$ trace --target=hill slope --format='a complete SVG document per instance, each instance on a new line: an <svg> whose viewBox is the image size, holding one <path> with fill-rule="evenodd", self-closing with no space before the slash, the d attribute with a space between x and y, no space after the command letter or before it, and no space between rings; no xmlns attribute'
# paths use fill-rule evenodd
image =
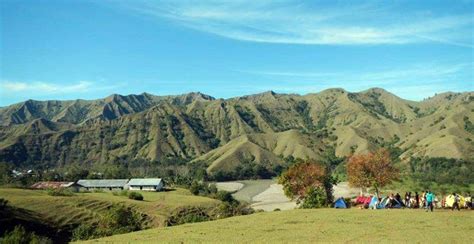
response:
<svg viewBox="0 0 474 244"><path fill-rule="evenodd" d="M99 222L108 209L114 204L121 204L131 207L140 213L142 217L142 224L144 228L157 227L163 227L173 210L185 206L213 206L219 202L213 199L191 195L188 190L180 189L176 189L176 191L162 192L141 192L145 199L144 201L138 201L129 199L123 196L115 196L111 192L97 193L77 193L72 196L51 196L40 190L28 190L22 189L0 188L0 196L9 201L9 206L16 209L14 216L4 215L4 211L0 211L0 223L28 223L23 226L32 226L32 230L41 233L45 232L46 236L53 236L57 235L54 230L60 234L57 238L59 238L63 241L71 236L71 231L80 224L90 224L95 222ZM41 223L40 229L36 229L35 223ZM12 218L17 218L22 221L12 221ZM6 225L11 230L15 225Z"/></svg>
<svg viewBox="0 0 474 244"><path fill-rule="evenodd" d="M402 157L421 156L459 158L467 159L474 158L474 92L444 93L420 102L407 101L379 88L374 88L356 94L339 89L331 89L303 96L270 92L228 99L217 99L198 93L160 97L147 94L123 96L113 95L103 99L88 101L28 101L0 109L0 161L14 164L19 167L57 167L71 164L94 165L115 162L119 159L161 161L177 157L189 161L199 159L207 162L210 172L220 169L229 170L249 159L264 165L280 164L283 157L308 158L317 158L329 147L335 147L336 155L344 156L354 152L364 152L378 147L381 143L391 141L404 150Z"/></svg>
<svg viewBox="0 0 474 244"><path fill-rule="evenodd" d="M408 242L412 243L419 242L449 242L453 240L461 242L472 243L474 239L471 235L465 235L474 229L474 215L469 211L454 212L442 210L431 213L427 213L422 210L392 210L362 211L358 209L341 210L335 209L319 209L317 210L296 210L276 212L260 213L214 221L140 231L123 235L118 235L96 240L89 241L89 243L100 242L181 243L223 242L228 243L303 243L326 242Z"/></svg>

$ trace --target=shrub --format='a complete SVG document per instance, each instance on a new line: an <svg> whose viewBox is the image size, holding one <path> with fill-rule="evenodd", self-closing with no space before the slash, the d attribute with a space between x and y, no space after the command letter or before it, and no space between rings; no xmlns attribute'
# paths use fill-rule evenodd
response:
<svg viewBox="0 0 474 244"><path fill-rule="evenodd" d="M0 210L2 210L6 208L8 204L8 200L1 198L0 199Z"/></svg>
<svg viewBox="0 0 474 244"><path fill-rule="evenodd" d="M224 191L218 191L215 196L215 199L217 199L223 202L233 203L236 202L236 201L230 192Z"/></svg>
<svg viewBox="0 0 474 244"><path fill-rule="evenodd" d="M143 229L141 223L143 218L141 214L133 210L132 208L117 204L111 207L105 214L103 218L96 223L90 224L83 224L74 229L72 235L73 240L84 240L117 234L121 234L139 230Z"/></svg>
<svg viewBox="0 0 474 244"><path fill-rule="evenodd" d="M199 181L194 180L191 184L189 188L189 190L193 195L197 195L214 197L214 196L218 191L218 190L215 184L210 184L198 182Z"/></svg>
<svg viewBox="0 0 474 244"><path fill-rule="evenodd" d="M33 232L30 233L25 230L23 226L18 225L14 227L14 229L10 232L6 232L2 238L0 238L0 243L10 244L10 243L14 244L19 243L40 243L44 244L51 243L53 242L49 239L45 237L39 236L37 235Z"/></svg>
<svg viewBox="0 0 474 244"><path fill-rule="evenodd" d="M97 226L85 224L82 224L80 225L72 231L72 240L84 240L100 237L96 232Z"/></svg>
<svg viewBox="0 0 474 244"><path fill-rule="evenodd" d="M178 225L187 223L191 223L207 221L211 220L208 209L201 207L181 207L174 211L168 219L167 221L167 225L170 226Z"/></svg>
<svg viewBox="0 0 474 244"><path fill-rule="evenodd" d="M46 190L48 195L53 196L73 196L74 194L70 189L64 188L57 188L55 189L51 188Z"/></svg>
<svg viewBox="0 0 474 244"><path fill-rule="evenodd" d="M128 194L128 198L130 199L137 200L141 201L145 199L144 198L143 195L137 192L131 192Z"/></svg>
<svg viewBox="0 0 474 244"><path fill-rule="evenodd" d="M194 180L191 184L189 189L192 194L195 195L199 195L200 192L202 188L202 184L198 183L200 182L195 181Z"/></svg>
<svg viewBox="0 0 474 244"><path fill-rule="evenodd" d="M213 209L211 210L210 215L211 215L213 219L218 219L230 217L235 216L246 215L253 214L255 211L251 208L250 208L248 204L236 201L231 203L227 202L223 202L218 205Z"/></svg>
<svg viewBox="0 0 474 244"><path fill-rule="evenodd" d="M326 204L327 199L326 197L326 193L323 187L317 187L313 188L309 188L303 202L300 206L300 208L306 209L311 208L320 208L325 206Z"/></svg>
<svg viewBox="0 0 474 244"><path fill-rule="evenodd" d="M281 209L280 208L276 208L272 211L281 211Z"/></svg>

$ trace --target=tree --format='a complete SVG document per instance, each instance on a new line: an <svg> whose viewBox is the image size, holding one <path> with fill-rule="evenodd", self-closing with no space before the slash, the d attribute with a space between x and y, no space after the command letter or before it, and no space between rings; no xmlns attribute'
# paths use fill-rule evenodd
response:
<svg viewBox="0 0 474 244"><path fill-rule="evenodd" d="M0 162L0 184L5 184L9 183L9 182L11 178L11 168L8 164L4 162Z"/></svg>
<svg viewBox="0 0 474 244"><path fill-rule="evenodd" d="M315 193L324 192L326 196L324 198L327 204L331 203L333 198L332 193L332 186L336 183L334 179L330 174L330 171L323 165L310 160L308 161L298 163L292 166L280 176L279 183L283 185L285 195L293 199L297 199L298 202L305 201L307 197L311 195L313 198Z"/></svg>
<svg viewBox="0 0 474 244"><path fill-rule="evenodd" d="M398 169L394 167L389 153L387 149L382 148L377 151L359 155L353 155L349 157L347 164L348 181L350 185L358 187L374 187L377 197L379 194L379 188L388 184L392 181L398 178L399 174Z"/></svg>

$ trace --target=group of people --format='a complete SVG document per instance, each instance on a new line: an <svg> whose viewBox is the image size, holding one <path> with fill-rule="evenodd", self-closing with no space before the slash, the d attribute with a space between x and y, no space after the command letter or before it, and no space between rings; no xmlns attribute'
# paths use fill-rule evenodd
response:
<svg viewBox="0 0 474 244"><path fill-rule="evenodd" d="M423 191L420 196L416 191L412 197L412 192L406 192L405 194L404 201L399 201L405 206L403 207L412 208L425 208L427 212L428 210L433 211L435 202L437 201L434 193L430 191ZM398 192L397 195L399 196Z"/></svg>
<svg viewBox="0 0 474 244"><path fill-rule="evenodd" d="M454 193L447 196L442 196L440 202L438 198L432 191L428 190L418 193L406 192L403 199L399 193L391 194L387 198L367 197L358 196L360 197L356 199L356 204L362 204L362 207L367 208L417 208L424 209L432 212L434 208L451 208L452 210L464 208L468 208L473 209L474 207L473 199L470 193L464 196Z"/></svg>

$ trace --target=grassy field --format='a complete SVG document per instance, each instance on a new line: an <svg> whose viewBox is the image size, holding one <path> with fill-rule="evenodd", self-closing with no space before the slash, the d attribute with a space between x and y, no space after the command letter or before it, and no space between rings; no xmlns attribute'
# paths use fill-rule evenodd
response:
<svg viewBox="0 0 474 244"><path fill-rule="evenodd" d="M97 221L107 209L115 203L119 203L130 206L142 214L146 215L144 223L144 227L161 227L174 209L185 206L213 205L219 202L213 199L191 195L188 190L180 189L164 192L142 192L145 201L137 201L129 199L124 196L115 196L111 192L95 193L77 193L72 196L50 196L45 191L8 188L0 188L0 197L8 200L10 206L14 207L16 213L22 213L21 220L28 222L28 216L34 216L36 222L46 225L46 227L64 231L70 230L79 224ZM4 222L8 223L8 219L0 219L0 223ZM34 222L32 218L30 222Z"/></svg>
<svg viewBox="0 0 474 244"><path fill-rule="evenodd" d="M209 222L187 224L179 226L153 229L121 235L113 236L88 242L107 243L125 243L129 242L138 243L190 243L211 242L215 243L258 242L265 243L284 242L288 243L297 242L311 243L316 242L417 242L428 243L432 242L439 243L474 243L473 233L474 229L474 211L465 210L460 212L453 212L446 210L440 210L433 213L427 213L422 210L369 210L349 209L345 210L329 209L318 209L316 210L299 210L259 213L253 215L236 217Z"/></svg>

